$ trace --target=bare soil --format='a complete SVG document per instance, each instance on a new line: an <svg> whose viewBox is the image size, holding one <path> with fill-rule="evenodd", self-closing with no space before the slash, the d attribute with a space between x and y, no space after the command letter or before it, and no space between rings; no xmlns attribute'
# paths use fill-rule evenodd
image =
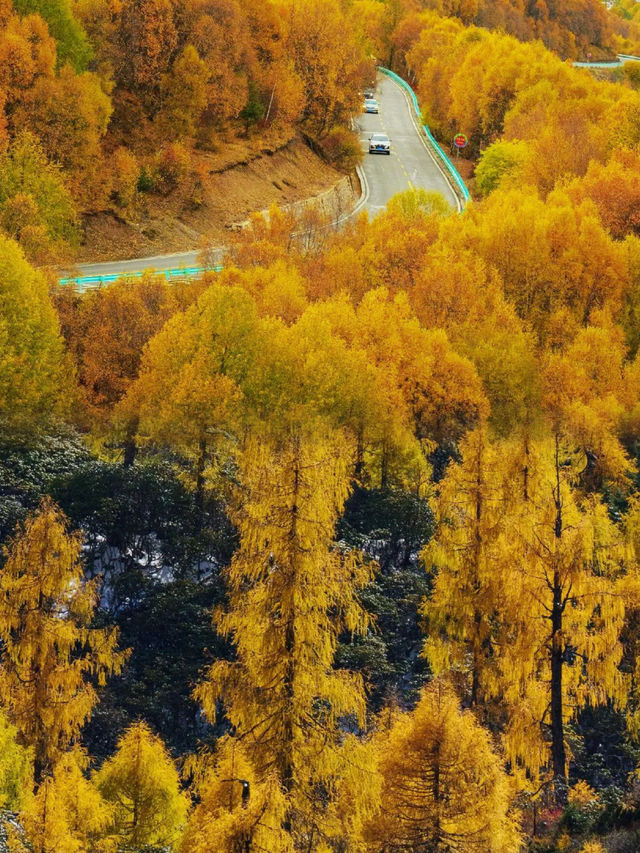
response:
<svg viewBox="0 0 640 853"><path fill-rule="evenodd" d="M300 138L272 140L267 144L251 141L236 140L227 144L217 153L192 151L191 174L167 197L156 193L141 193L135 210L122 214L114 210L93 213L84 218L84 240L77 261L83 263L142 257L197 249L206 244L224 243L226 231L245 221L252 212L266 209L273 203L283 206L304 199L313 197L334 186L344 176L322 160Z"/></svg>

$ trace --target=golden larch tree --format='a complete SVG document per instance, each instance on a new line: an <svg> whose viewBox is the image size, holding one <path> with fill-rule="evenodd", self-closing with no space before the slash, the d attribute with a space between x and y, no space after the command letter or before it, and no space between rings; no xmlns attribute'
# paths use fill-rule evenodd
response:
<svg viewBox="0 0 640 853"><path fill-rule="evenodd" d="M373 849L387 851L418 850L423 851L454 850L464 853L487 850L491 853L515 853L521 848L517 820L511 812L511 784L499 758L492 747L489 733L481 727L473 713L461 710L453 689L440 680L423 689L418 706L411 712L398 715L389 728L385 727L378 733L379 760L383 781L380 813L368 827Z"/></svg>
<svg viewBox="0 0 640 853"><path fill-rule="evenodd" d="M504 523L501 552L506 566L511 566L502 594L503 625L498 661L504 698L509 709L505 741L507 754L514 767L526 767L533 778L549 761L557 802L566 802L568 762L566 725L582 707L589 705L624 704L626 691L619 665L622 657L620 636L625 620L625 595L621 585L636 568L629 560L622 532L609 518L606 506L595 496L581 496L570 482L576 471L574 445L556 435L537 447L537 470L530 470L527 499L517 502Z"/></svg>
<svg viewBox="0 0 640 853"><path fill-rule="evenodd" d="M438 524L436 535L422 553L427 569L436 574L433 594L423 607L428 635L423 651L436 675L451 673L474 708L496 694L493 618L501 600L502 570L496 547L505 510L504 481L504 452L491 444L486 427L479 427L460 443L461 462L450 466L440 486L436 505Z"/></svg>
<svg viewBox="0 0 640 853"><path fill-rule="evenodd" d="M178 771L160 738L153 733L147 724L140 722L129 727L119 740L116 753L104 763L95 776L95 782L104 799L113 806L112 830L121 845L136 848L155 845L160 846L177 844L186 822L188 807L188 799L181 789Z"/></svg>
<svg viewBox="0 0 640 853"><path fill-rule="evenodd" d="M343 783L348 776L351 791L349 805L352 840L358 837L365 814L372 809L377 789L366 746L340 730L339 720L349 717L363 724L366 703L360 678L332 667L339 634L344 630L362 633L370 622L356 595L369 579L371 570L354 555L331 547L336 520L349 491L350 446L338 432L326 439L292 430L278 439L250 438L239 460L241 484L232 516L240 534L240 545L227 573L229 608L215 617L220 631L235 642L236 660L215 663L196 692L208 717L214 720L220 700L233 727L234 739L241 744L263 786L273 777L287 798L281 821L267 811L262 821L282 829L295 849L305 838L306 850L322 850L345 832Z"/></svg>
<svg viewBox="0 0 640 853"><path fill-rule="evenodd" d="M81 535L68 532L64 516L49 499L45 499L37 512L28 518L23 528L5 551L5 560L0 579L0 637L2 644L0 675L0 699L10 719L18 729L20 742L34 749L34 780L37 785L60 756L78 737L81 727L87 722L98 699L95 683L104 684L107 676L121 671L128 654L117 649L118 631L90 627L98 595L96 582L84 582L81 556Z"/></svg>
<svg viewBox="0 0 640 853"><path fill-rule="evenodd" d="M31 850L35 853L52 853L59 850L77 851L77 853L115 853L117 840L109 835L113 808L101 796L94 783L85 775L90 761L84 751L76 747L63 755L56 764L51 775L44 780L37 792L29 797L20 815L20 823L24 827L27 844L24 851Z"/></svg>

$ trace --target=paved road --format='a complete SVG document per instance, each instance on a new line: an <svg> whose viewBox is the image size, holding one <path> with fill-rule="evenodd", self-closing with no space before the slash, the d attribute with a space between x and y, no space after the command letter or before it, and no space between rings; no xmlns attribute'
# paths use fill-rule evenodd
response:
<svg viewBox="0 0 640 853"><path fill-rule="evenodd" d="M388 77L379 75L376 94L380 107L379 115L362 114L355 123L365 152L362 181L364 193L354 212L366 208L372 216L382 210L393 195L413 187L439 191L453 207L459 209L459 202L443 170L436 160L417 121L408 96L400 86ZM62 281L75 281L79 287L90 287L113 280L122 275L138 275L150 269L165 273L168 277L184 275L185 271L195 273L200 271L197 251L112 262L77 265L77 271L68 274L74 277ZM391 139L392 155L368 155L368 138L374 132L385 132Z"/></svg>
<svg viewBox="0 0 640 853"><path fill-rule="evenodd" d="M604 61L574 61L573 64L575 67L590 68L610 68L621 67L627 62L640 62L640 57L622 54L618 54L616 60Z"/></svg>
<svg viewBox="0 0 640 853"><path fill-rule="evenodd" d="M363 168L368 188L367 209L372 216L384 208L391 197L397 193L412 188L420 188L440 192L453 207L458 209L459 202L443 170L431 152L423 132L414 117L415 113L407 95L401 87L390 78L380 75L376 92L380 108L379 114L364 114L356 121L365 154ZM374 132L385 132L391 140L392 155L368 155L368 138Z"/></svg>

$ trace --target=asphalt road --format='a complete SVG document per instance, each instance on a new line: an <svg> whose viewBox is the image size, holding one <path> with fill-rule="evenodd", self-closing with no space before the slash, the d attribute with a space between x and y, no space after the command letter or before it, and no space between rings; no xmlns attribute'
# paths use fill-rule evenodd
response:
<svg viewBox="0 0 640 853"><path fill-rule="evenodd" d="M380 109L379 114L363 114L356 120L356 129L361 139L365 156L360 175L363 186L363 195L350 217L364 208L373 216L384 208L393 195L411 188L423 188L441 193L454 208L459 209L459 201L444 171L432 153L422 130L419 126L408 96L400 86L388 77L379 74L376 96ZM189 252L102 263L80 264L61 281L72 281L81 287L89 287L108 282L124 275L140 275L143 271L152 269L176 277L184 275L185 271L195 274L200 271L198 264L198 250ZM384 132L391 138L391 155L368 155L368 137L375 132Z"/></svg>
<svg viewBox="0 0 640 853"><path fill-rule="evenodd" d="M590 68L610 68L621 67L627 62L640 62L640 57L622 54L618 54L616 60L606 61L574 61L573 64L575 67Z"/></svg>
<svg viewBox="0 0 640 853"><path fill-rule="evenodd" d="M441 193L450 205L458 209L458 199L445 175L443 168L432 153L422 129L418 126L413 107L403 89L389 77L379 75L376 94L380 110L378 114L362 114L356 123L365 154L363 169L368 187L368 196L364 205L370 214L374 215L384 208L393 195L411 188L422 188ZM368 138L374 132L386 133L391 141L391 155L368 154Z"/></svg>

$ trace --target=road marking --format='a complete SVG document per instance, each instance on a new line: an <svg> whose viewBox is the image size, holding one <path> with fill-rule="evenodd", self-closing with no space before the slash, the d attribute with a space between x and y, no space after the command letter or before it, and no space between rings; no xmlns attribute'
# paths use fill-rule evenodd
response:
<svg viewBox="0 0 640 853"><path fill-rule="evenodd" d="M438 169L455 201L455 206L459 212L462 212L462 205L457 193L453 188L450 179L441 163L431 148L426 142L423 129L418 125L414 111L407 92L391 78L387 78L399 89L403 96L409 112L411 120L418 136L423 146Z"/></svg>

